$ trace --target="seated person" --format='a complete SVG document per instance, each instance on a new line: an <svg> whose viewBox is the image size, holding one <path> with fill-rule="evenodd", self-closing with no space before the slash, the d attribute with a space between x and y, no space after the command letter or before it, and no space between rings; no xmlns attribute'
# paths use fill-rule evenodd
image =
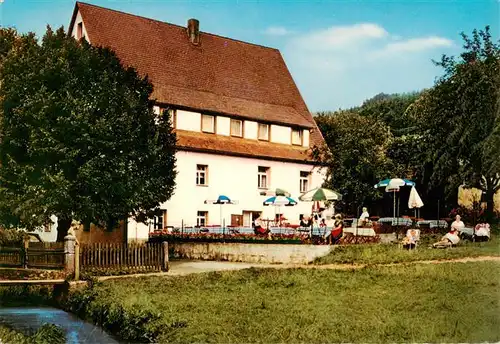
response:
<svg viewBox="0 0 500 344"><path fill-rule="evenodd" d="M416 245L416 243L419 239L419 237L417 231L413 229L407 231L407 235L405 237L402 242L403 248L408 249L414 249Z"/></svg>
<svg viewBox="0 0 500 344"><path fill-rule="evenodd" d="M338 215L335 215L335 219L333 222L332 230L327 235L329 245L337 243L343 235L343 224L342 217L340 214L336 214Z"/></svg>
<svg viewBox="0 0 500 344"><path fill-rule="evenodd" d="M461 232L465 227L464 223L461 220L461 219L460 215L456 215L455 221L451 224L451 228L456 230L457 231Z"/></svg>
<svg viewBox="0 0 500 344"><path fill-rule="evenodd" d="M304 227L307 228L312 226L312 219L310 217L306 216L305 216L301 219L300 223L300 227Z"/></svg>
<svg viewBox="0 0 500 344"><path fill-rule="evenodd" d="M481 224L477 224L474 230L474 236L476 241L486 240L486 241L490 239L490 225L487 223L479 223Z"/></svg>
<svg viewBox="0 0 500 344"><path fill-rule="evenodd" d="M262 225L262 221L260 217L258 217L254 222L254 233L257 235L265 235L269 233L270 231L270 230L263 227Z"/></svg>
<svg viewBox="0 0 500 344"><path fill-rule="evenodd" d="M359 219L359 225L362 226L366 225L368 223L369 219L369 215L368 211L366 207L363 207L363 211Z"/></svg>
<svg viewBox="0 0 500 344"><path fill-rule="evenodd" d="M456 245L460 241L459 234L458 230L454 227L452 227L450 231L444 236L443 236L439 242L433 244L433 247L436 248L447 247Z"/></svg>

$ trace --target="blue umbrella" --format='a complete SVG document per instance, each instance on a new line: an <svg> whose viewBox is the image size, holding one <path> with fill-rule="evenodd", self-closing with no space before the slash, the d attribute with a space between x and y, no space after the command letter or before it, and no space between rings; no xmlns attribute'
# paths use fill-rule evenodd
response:
<svg viewBox="0 0 500 344"><path fill-rule="evenodd" d="M264 206L268 206L272 205L277 207L284 206L293 206L297 205L297 201L296 201L290 197L284 196L273 196L264 201L263 204ZM280 217L279 224L281 228L281 219ZM276 216L276 212L275 210L275 214Z"/></svg>
<svg viewBox="0 0 500 344"><path fill-rule="evenodd" d="M265 206L273 205L278 206L283 206L281 205L288 206L293 206L297 205L297 201L296 201L290 197L284 196L273 196L264 201L263 204Z"/></svg>
<svg viewBox="0 0 500 344"><path fill-rule="evenodd" d="M375 188L386 187L390 185L393 186L397 187L404 186L414 186L415 184L414 182L406 179L394 178L390 178L392 179L387 179L380 181L376 184L374 186Z"/></svg>
<svg viewBox="0 0 500 344"><path fill-rule="evenodd" d="M220 226L225 227L222 222L222 205L229 204L234 204L238 203L234 200L231 200L228 196L224 195L219 195L217 199L218 200L207 200L206 199L205 204L216 204L220 205Z"/></svg>
<svg viewBox="0 0 500 344"><path fill-rule="evenodd" d="M393 179L385 179L374 185L374 188L386 187L386 191L388 192L392 191L393 193L394 204L393 217L396 217L396 200L395 193L397 190L398 192L400 187L405 186L415 186L415 182L405 179L395 178L391 178Z"/></svg>

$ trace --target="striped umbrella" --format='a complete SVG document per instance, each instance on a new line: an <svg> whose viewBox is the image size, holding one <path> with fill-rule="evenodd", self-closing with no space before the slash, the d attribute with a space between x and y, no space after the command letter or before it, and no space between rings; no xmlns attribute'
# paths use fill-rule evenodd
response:
<svg viewBox="0 0 500 344"><path fill-rule="evenodd" d="M308 191L299 196L299 200L304 201L335 201L342 200L342 195L332 190L324 188L317 188Z"/></svg>
<svg viewBox="0 0 500 344"><path fill-rule="evenodd" d="M396 200L395 193L403 186L415 186L415 182L405 179L395 178L391 178L393 179L385 179L374 185L374 188L378 188L385 187L385 191L388 192L393 192L393 216L395 219L396 215Z"/></svg>
<svg viewBox="0 0 500 344"><path fill-rule="evenodd" d="M290 197L284 196L273 196L264 201L263 204L264 206L268 206L272 205L276 207L279 208L279 207L284 206L293 206L297 205L297 201L296 201ZM280 216L279 225L281 228L281 218ZM275 209L275 217L276 215L276 208ZM278 208L278 213L279 213L279 209Z"/></svg>
<svg viewBox="0 0 500 344"><path fill-rule="evenodd" d="M414 182L406 179L394 178L390 179L387 179L380 181L376 184L375 183L374 188L378 188L390 186L390 189L404 186L414 186L415 184Z"/></svg>
<svg viewBox="0 0 500 344"><path fill-rule="evenodd" d="M265 196L282 196L289 197L292 195L287 191L286 190L279 188L275 188L277 189L269 190L268 190L260 192L260 195Z"/></svg>
<svg viewBox="0 0 500 344"><path fill-rule="evenodd" d="M296 201L290 197L284 196L273 196L264 201L263 204L265 206L273 205L276 206L293 206L297 205L297 201Z"/></svg>

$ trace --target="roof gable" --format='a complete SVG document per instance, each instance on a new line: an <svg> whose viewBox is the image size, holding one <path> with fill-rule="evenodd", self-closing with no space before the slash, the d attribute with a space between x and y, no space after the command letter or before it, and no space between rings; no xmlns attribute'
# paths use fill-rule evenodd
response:
<svg viewBox="0 0 500 344"><path fill-rule="evenodd" d="M154 86L153 97L160 103L181 106L201 111L209 111L252 119L311 128L315 128L311 138L313 142L323 142L322 137L291 76L279 50L239 41L200 31L200 45L190 43L185 27L171 24L79 2L77 2L69 30L71 33L78 10L82 16L87 32L93 45L108 47L114 50L124 65L136 68L141 75L148 75Z"/></svg>

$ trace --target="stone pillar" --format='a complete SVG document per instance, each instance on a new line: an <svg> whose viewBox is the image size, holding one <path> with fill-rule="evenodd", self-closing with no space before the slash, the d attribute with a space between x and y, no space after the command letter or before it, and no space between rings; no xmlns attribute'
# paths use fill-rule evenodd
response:
<svg viewBox="0 0 500 344"><path fill-rule="evenodd" d="M168 246L168 242L164 241L163 243L162 241L163 255L163 259L162 270L165 271L169 271L169 257Z"/></svg>
<svg viewBox="0 0 500 344"><path fill-rule="evenodd" d="M75 271L75 253L76 237L75 237L71 235L68 235L64 237L64 242L65 264L65 271L68 273L74 273Z"/></svg>

